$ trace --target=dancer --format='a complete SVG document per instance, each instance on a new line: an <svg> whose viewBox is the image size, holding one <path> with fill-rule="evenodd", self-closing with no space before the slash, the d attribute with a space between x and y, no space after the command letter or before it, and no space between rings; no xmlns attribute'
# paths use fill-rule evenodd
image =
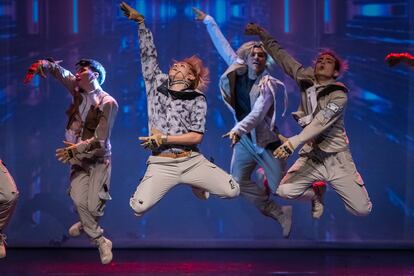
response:
<svg viewBox="0 0 414 276"><path fill-rule="evenodd" d="M226 62L229 67L220 78L220 89L224 101L234 115L236 124L225 136L231 140L233 151L231 166L231 173L240 185L242 195L259 209L261 213L276 220L282 227L283 237L288 238L291 228L292 206L280 206L271 199L268 189L261 187L250 178L257 165L263 168L267 179L268 187L274 193L281 178L281 166L280 161L273 157L272 152L281 144L278 135L278 130L275 124L276 114L276 93L280 87L284 87L283 83L269 75L266 69L269 58L260 41L252 41L245 43L235 52L222 33L214 19L197 8L193 8L197 20L202 21L206 26L211 39L220 55ZM285 108L287 98L285 93Z"/></svg>
<svg viewBox="0 0 414 276"><path fill-rule="evenodd" d="M36 73L46 78L46 73L50 74L64 85L73 97L73 101L67 112L69 119L65 131L65 147L56 150L56 156L60 162L71 164L70 183L70 195L76 207L80 221L71 226L69 230L69 235L75 237L85 232L91 240L99 249L101 261L104 265L110 263L112 259L112 242L103 235L103 230L98 223L104 212L105 202L111 199L109 193L111 170L111 149L110 138L112 129L118 109L118 105L114 98L101 88L106 76L104 67L94 59L82 59L77 62L77 71L74 75L54 61L50 59L36 61L29 69L24 82L29 83Z"/></svg>
<svg viewBox="0 0 414 276"><path fill-rule="evenodd" d="M231 176L214 164L210 162L198 151L198 147L203 137L205 129L205 119L207 108L205 96L201 91L207 85L208 72L200 59L194 56L176 62L172 65L167 74L162 73L157 62L157 53L151 31L144 25L144 17L124 2L119 6L128 19L137 22L143 75L146 87L150 136L139 138L143 141L142 145L153 152L147 162L148 166L145 174L130 201L130 205L137 216L141 216L157 203L171 189L180 183L189 184L194 188L194 192L202 198L207 198L210 192L222 198L231 198L239 195L239 185L233 180Z"/></svg>
<svg viewBox="0 0 414 276"><path fill-rule="evenodd" d="M266 31L256 24L248 24L246 28L246 34L259 36L268 52L284 71L288 75L296 81L301 91L301 103L298 111L293 114L303 129L300 133L287 139L274 153L277 158L285 159L289 157L299 145L304 144L300 152L300 157L288 171L278 187L277 194L286 199L304 198L312 201L312 216L317 219L321 217L324 209L323 200L325 185L311 187L315 181L326 181L330 183L332 188L337 192L343 201L347 210L355 215L362 216L368 215L371 211L372 205L362 179L355 166L349 147L349 141L345 131L344 120L348 89L344 85L336 80L344 69L344 63L334 52L327 50L322 52L317 56L314 67L305 68L284 50L277 41L270 36Z"/></svg>
<svg viewBox="0 0 414 276"><path fill-rule="evenodd" d="M0 158L0 258L6 257L6 249L5 244L6 236L3 232L10 220L16 205L19 194L15 183L13 178Z"/></svg>

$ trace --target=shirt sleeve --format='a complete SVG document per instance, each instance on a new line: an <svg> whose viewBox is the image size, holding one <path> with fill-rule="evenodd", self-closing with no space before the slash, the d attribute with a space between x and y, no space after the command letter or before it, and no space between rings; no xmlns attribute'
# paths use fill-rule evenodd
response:
<svg viewBox="0 0 414 276"><path fill-rule="evenodd" d="M69 71L64 68L58 64L57 63L46 60L41 60L41 67L43 71L48 73L64 85L64 86L73 96L75 89L77 85L75 76Z"/></svg>
<svg viewBox="0 0 414 276"><path fill-rule="evenodd" d="M144 23L140 23L138 26L138 34L140 49L141 66L147 94L147 96L151 96L155 95L157 87L157 76L162 74L161 70L160 70L157 58L157 51L153 40L153 36L151 31L146 27Z"/></svg>
<svg viewBox="0 0 414 276"><path fill-rule="evenodd" d="M282 70L299 84L300 84L301 79L314 78L313 68L306 68L292 56L273 38L266 32L261 32L260 37L266 50L269 54L281 68Z"/></svg>
<svg viewBox="0 0 414 276"><path fill-rule="evenodd" d="M221 31L214 18L209 15L207 15L203 21L207 28L207 30L214 45L216 49L227 64L227 65L231 65L233 63L237 60L237 56L235 52Z"/></svg>
<svg viewBox="0 0 414 276"><path fill-rule="evenodd" d="M321 133L327 129L337 121L341 116L344 112L347 102L347 93L341 90L337 90L330 94L331 98L326 107L317 112L312 121L297 135L289 138L290 142L296 147L301 144L305 143L321 134Z"/></svg>
<svg viewBox="0 0 414 276"><path fill-rule="evenodd" d="M262 122L269 110L274 104L274 99L273 95L266 86L261 92L254 105L250 113L242 120L236 124L232 131L236 132L240 136L250 132L261 122Z"/></svg>
<svg viewBox="0 0 414 276"><path fill-rule="evenodd" d="M197 132L200 133L204 133L205 131L206 116L207 110L207 104L206 100L204 96L200 96L198 97L197 97L191 113L190 115L191 119L191 125L189 129L189 131Z"/></svg>

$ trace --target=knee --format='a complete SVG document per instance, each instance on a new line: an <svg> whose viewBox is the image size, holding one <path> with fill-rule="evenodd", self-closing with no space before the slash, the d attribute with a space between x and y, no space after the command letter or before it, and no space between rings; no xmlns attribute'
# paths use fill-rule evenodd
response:
<svg viewBox="0 0 414 276"><path fill-rule="evenodd" d="M4 195L3 202L8 205L14 205L16 203L19 196L19 192L17 191L12 191L14 192L6 193Z"/></svg>
<svg viewBox="0 0 414 276"><path fill-rule="evenodd" d="M370 202L363 205L351 207L348 207L348 211L349 211L356 216L367 216L371 213L372 209L372 202L371 204Z"/></svg>
<svg viewBox="0 0 414 276"><path fill-rule="evenodd" d="M276 193L279 197L287 199L291 199L295 197L291 194L291 188L290 190L289 185L279 185L276 191Z"/></svg>
<svg viewBox="0 0 414 276"><path fill-rule="evenodd" d="M130 200L130 206L133 210L136 216L141 216L145 213L146 213L150 206L147 204L146 203L144 200L133 197Z"/></svg>

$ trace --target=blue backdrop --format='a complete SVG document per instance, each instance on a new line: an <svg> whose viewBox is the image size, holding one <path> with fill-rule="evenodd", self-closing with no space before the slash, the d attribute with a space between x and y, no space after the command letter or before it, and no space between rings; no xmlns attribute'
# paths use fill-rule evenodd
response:
<svg viewBox="0 0 414 276"><path fill-rule="evenodd" d="M233 126L233 118L219 96L218 79L226 67L211 43L204 25L195 21L190 7L195 6L214 16L234 49L251 38L243 36L244 24L254 21L267 28L295 57L306 65L311 65L313 57L322 48L332 48L348 61L350 69L341 79L350 89L350 99L346 117L346 124L355 161L364 179L373 204L373 212L369 217L357 218L347 213L335 192L329 189L326 195L326 212L320 221L312 221L309 203L294 202L294 222L291 240L283 241L278 224L262 215L244 199L222 200L215 198L200 202L193 196L189 187L181 186L170 192L159 204L143 217L134 217L128 201L145 170L145 162L149 153L140 148L137 137L147 134L146 100L140 65L136 25L125 18L118 8L119 2L111 0L18 0L0 1L0 60L0 155L15 178L21 194L16 212L7 232L10 244L16 246L67 246L88 245L85 239L67 239L67 228L78 219L67 194L69 168L55 160L55 149L62 146L66 121L65 111L70 102L70 97L63 87L50 77L46 81L37 77L28 87L22 84L27 67L37 59L51 57L62 62L63 66L73 71L75 62L82 57L98 59L107 69L107 78L103 88L117 99L120 109L112 137L113 148L112 201L108 203L101 224L116 246L199 246L216 247L227 246L312 246L316 244L351 245L357 244L370 245L390 244L396 241L401 245L411 245L414 238L414 71L406 66L388 67L383 60L389 51L414 53L414 1L358 0L272 0L148 1L128 1L146 16L146 25L153 31L162 69L166 71L173 60L197 54L205 61L211 72L211 83L206 94L208 102L207 129L201 148L202 152L228 171L230 166L231 150L228 142L220 137ZM271 72L286 83L290 98L288 112L295 111L299 100L297 87L275 67ZM288 136L301 130L290 115L278 119L282 133Z"/></svg>

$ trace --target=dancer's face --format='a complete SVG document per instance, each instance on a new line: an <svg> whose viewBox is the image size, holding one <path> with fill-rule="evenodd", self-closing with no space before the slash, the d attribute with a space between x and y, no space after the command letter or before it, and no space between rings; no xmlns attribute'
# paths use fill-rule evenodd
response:
<svg viewBox="0 0 414 276"><path fill-rule="evenodd" d="M86 89L90 83L91 83L100 75L96 72L94 72L88 67L90 66L81 66L83 67L79 67L75 75L76 81L81 88Z"/></svg>
<svg viewBox="0 0 414 276"><path fill-rule="evenodd" d="M184 62L178 62L174 64L170 67L169 74L170 81L180 81L182 80L191 81L195 79L194 73L193 73L189 64Z"/></svg>
<svg viewBox="0 0 414 276"><path fill-rule="evenodd" d="M266 60L267 56L263 49L260 47L253 47L253 48L247 59L247 64L250 70L252 70L258 74L259 74L263 71L264 71L266 64Z"/></svg>
<svg viewBox="0 0 414 276"><path fill-rule="evenodd" d="M328 54L323 54L318 57L316 61L314 71L315 69L315 74L318 78L331 79L338 76L338 72L335 68L335 58Z"/></svg>

